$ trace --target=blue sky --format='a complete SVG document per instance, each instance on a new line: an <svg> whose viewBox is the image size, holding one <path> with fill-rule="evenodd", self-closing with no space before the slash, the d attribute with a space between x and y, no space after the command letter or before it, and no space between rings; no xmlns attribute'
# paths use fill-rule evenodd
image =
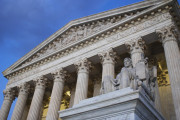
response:
<svg viewBox="0 0 180 120"><path fill-rule="evenodd" d="M2 72L11 65L48 37L69 22L69 21L86 16L97 13L112 9L130 4L141 1L143 0L0 0L0 73L0 103L1 107L3 100L3 91L8 81L3 77ZM12 105L8 119L9 120L15 105L15 100Z"/></svg>

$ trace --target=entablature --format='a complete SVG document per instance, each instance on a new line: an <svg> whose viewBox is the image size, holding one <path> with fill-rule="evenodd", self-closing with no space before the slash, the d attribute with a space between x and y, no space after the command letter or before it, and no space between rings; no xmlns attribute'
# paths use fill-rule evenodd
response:
<svg viewBox="0 0 180 120"><path fill-rule="evenodd" d="M162 18L163 17L167 19L171 19L171 14L170 16L169 11L173 8L170 6L166 6L170 3L167 2L166 3L149 8L146 10L140 12L121 20L116 23L112 24L108 27L101 30L100 31L81 39L75 43L73 43L59 50L50 51L49 53L43 56L40 56L39 59L34 60L33 62L27 63L27 65L21 66L11 71L11 73L6 75L7 78L10 79L14 77L29 71L43 65L67 55L77 51L85 47L97 42L102 39L108 41L108 42L112 42L127 36L129 32L130 33L133 34L132 31L137 32L143 27L148 27L148 26L145 26L145 24L149 24L149 26L153 25L152 23L148 23L146 22L143 26L141 25L140 24L144 22L153 18L157 17L157 18L154 22L154 24L157 24L156 22L161 22ZM161 15L162 13L162 16L158 18L159 15ZM49 46L50 48L55 46L51 45L53 46ZM135 29L134 26L136 26L136 30L133 29ZM118 34L115 33L120 33ZM113 35L116 34L115 36Z"/></svg>

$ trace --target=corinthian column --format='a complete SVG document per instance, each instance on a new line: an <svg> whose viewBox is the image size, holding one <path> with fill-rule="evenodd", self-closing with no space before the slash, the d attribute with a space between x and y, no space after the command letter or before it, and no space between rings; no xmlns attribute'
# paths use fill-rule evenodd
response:
<svg viewBox="0 0 180 120"><path fill-rule="evenodd" d="M42 106L44 94L45 93L45 89L47 81L47 78L41 77L39 78L35 81L36 83L35 91L33 97L30 108L28 115L27 120L37 120L39 118L40 112Z"/></svg>
<svg viewBox="0 0 180 120"><path fill-rule="evenodd" d="M146 48L145 43L145 41L140 37L141 38L133 39L130 41L125 43L126 47L129 49L131 56L133 66L134 68L137 62L138 64L138 61L144 59L144 49Z"/></svg>
<svg viewBox="0 0 180 120"><path fill-rule="evenodd" d="M12 120L21 120L24 110L28 96L28 92L29 92L30 85L29 85L26 83L25 83L19 86L19 92L18 99L15 106L11 119Z"/></svg>
<svg viewBox="0 0 180 120"><path fill-rule="evenodd" d="M50 102L47 114L46 120L58 120L58 112L60 109L61 101L63 92L64 84L66 73L66 71L63 71L62 67L61 69L57 71L54 74L53 72L54 81L53 90L52 90Z"/></svg>
<svg viewBox="0 0 180 120"><path fill-rule="evenodd" d="M93 97L100 95L101 83L101 78L97 77L94 79L94 86Z"/></svg>
<svg viewBox="0 0 180 120"><path fill-rule="evenodd" d="M74 102L75 90L75 84L74 87L72 83L70 90L70 95L71 93L70 99L69 108L71 108L73 106Z"/></svg>
<svg viewBox="0 0 180 120"><path fill-rule="evenodd" d="M91 64L87 59L86 57L85 59L83 59L79 62L77 64L73 64L77 67L78 76L77 74L77 79L76 88L75 92L74 105L78 104L81 100L83 100L87 98L88 90L88 86L89 74L89 70L91 66L90 66Z"/></svg>
<svg viewBox="0 0 180 120"><path fill-rule="evenodd" d="M108 93L113 91L113 85L111 80L114 79L115 69L114 71L115 67L115 58L117 57L115 52L114 52L112 48L108 50L98 54L101 60L102 64L102 80L101 93L104 94Z"/></svg>
<svg viewBox="0 0 180 120"><path fill-rule="evenodd" d="M8 89L3 91L4 96L4 100L0 111L0 120L7 120L8 115L11 107L11 105L15 97L15 91L11 89Z"/></svg>
<svg viewBox="0 0 180 120"><path fill-rule="evenodd" d="M171 25L159 30L156 31L158 34L160 38L164 48L165 54L168 70L171 86L173 98L175 109L176 114L176 118L180 118L180 53L178 45L176 36L178 35L175 32L175 26Z"/></svg>

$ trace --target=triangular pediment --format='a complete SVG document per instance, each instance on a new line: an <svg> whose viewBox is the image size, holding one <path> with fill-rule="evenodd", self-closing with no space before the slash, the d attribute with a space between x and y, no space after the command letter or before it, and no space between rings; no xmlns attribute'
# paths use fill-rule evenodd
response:
<svg viewBox="0 0 180 120"><path fill-rule="evenodd" d="M129 19L134 16L136 16L142 12L143 12L150 8L160 4L161 3L156 1L158 0L147 1L149 0L130 5L112 10L105 12L89 16L75 20L72 21L56 32L39 45L19 60L6 70L2 73L6 76L18 70L24 69L28 66L32 65L43 59L48 61L47 57L59 52L59 51L64 50L69 47L77 43L79 43L84 39L89 38L94 35L102 31L106 30L112 26L127 19ZM41 62L38 63L41 64Z"/></svg>

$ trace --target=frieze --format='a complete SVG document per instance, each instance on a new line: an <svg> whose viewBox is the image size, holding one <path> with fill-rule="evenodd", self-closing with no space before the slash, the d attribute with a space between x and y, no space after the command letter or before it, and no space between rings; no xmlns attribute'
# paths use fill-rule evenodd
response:
<svg viewBox="0 0 180 120"><path fill-rule="evenodd" d="M115 40L121 39L131 34L133 34L142 30L146 28L150 27L154 25L162 22L166 20L171 18L171 15L169 13L165 13L161 15L157 14L157 16L151 19L149 19L145 17L147 20L148 21L142 22L144 23L139 22L139 24L128 29L118 33L118 34L112 36L108 38L105 39L109 42L117 41Z"/></svg>
<svg viewBox="0 0 180 120"><path fill-rule="evenodd" d="M83 42L64 51L60 53L58 53L54 55L44 59L38 62L37 63L20 70L12 74L7 76L8 80L9 78L10 80L8 84L10 84L14 82L22 79L33 74L32 69L36 72L35 73L39 72L35 69L39 66L45 64L49 62L57 59L63 56L67 55L80 49L95 43L100 40L107 40L108 42L112 42L114 41L135 33L148 27L150 27L154 25L164 21L170 18L171 18L171 16L169 12L168 13L169 9L165 12L161 9L160 9L156 11L157 12L149 15L149 17L146 13L143 18L137 18L137 20L128 21L128 25L127 23L124 23L124 25L121 24L116 26L113 30L102 33L100 35L96 36L94 36L94 38L87 39L87 41ZM113 32L113 36L112 34ZM144 19L146 20L143 20Z"/></svg>
<svg viewBox="0 0 180 120"><path fill-rule="evenodd" d="M20 66L24 66L29 63L35 61L39 58L47 55L51 53L56 51L56 50L64 48L70 44L74 43L75 42L79 41L84 38L94 34L109 27L118 22L125 19L129 18L129 17L139 13L141 12L139 11L135 13L132 13L134 12L126 14L112 17L113 18L108 18L100 20L85 24L77 26L71 28L59 37L54 41L48 45L43 49L31 58L29 59L24 63Z"/></svg>

